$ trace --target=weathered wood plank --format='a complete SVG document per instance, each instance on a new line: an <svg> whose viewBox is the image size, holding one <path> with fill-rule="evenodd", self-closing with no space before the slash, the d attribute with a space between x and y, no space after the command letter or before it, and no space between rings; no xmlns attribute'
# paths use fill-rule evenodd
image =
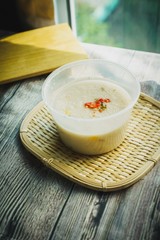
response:
<svg viewBox="0 0 160 240"><path fill-rule="evenodd" d="M159 179L160 175L158 172L160 164L156 166L155 171L150 173L148 176L132 187L128 189L114 193L96 193L82 189L76 185L72 192L54 232L49 239L63 239L64 235L66 239L78 239L76 240L85 239L125 239L129 240L134 239L158 239L160 232L160 230L157 225L160 220L159 209L158 211L159 199Z"/></svg>
<svg viewBox="0 0 160 240"><path fill-rule="evenodd" d="M19 127L21 122L24 117L24 115L34 107L41 99L41 92L42 80L39 80L33 79L27 82L23 82L25 83L19 87L19 84L13 85L13 91L11 87L11 93L9 94L5 93L5 99L8 99L2 101L3 105L2 107L5 105L5 107L6 108L1 108L1 126L0 126L2 137L1 142L2 140L1 148L3 147L5 143L7 143L8 140L13 131L17 126L17 125L19 121L18 129ZM34 100L30 101L31 97ZM2 87L5 89L5 86Z"/></svg>
<svg viewBox="0 0 160 240"><path fill-rule="evenodd" d="M0 111L1 111L3 107L12 97L16 92L19 86L19 84L12 85L10 84L6 84L6 85L5 89L4 87L0 87Z"/></svg>
<svg viewBox="0 0 160 240"><path fill-rule="evenodd" d="M1 186L0 205L0 235L7 239L45 239L52 226L56 223L58 217L70 193L73 184L68 181L63 182L63 178L47 168L25 150L20 141L19 134L19 128L24 117L41 99L41 88L43 81L39 79L32 79L25 82L17 88L13 87L17 91L11 89L10 93L6 94L8 101L4 100L5 104L1 112L2 121L0 126L2 131L1 158L0 182ZM39 231L41 236L39 238Z"/></svg>

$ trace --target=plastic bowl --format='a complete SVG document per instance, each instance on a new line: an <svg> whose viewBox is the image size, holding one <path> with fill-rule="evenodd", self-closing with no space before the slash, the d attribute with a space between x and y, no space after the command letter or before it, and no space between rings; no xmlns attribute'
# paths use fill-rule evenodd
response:
<svg viewBox="0 0 160 240"><path fill-rule="evenodd" d="M74 151L84 154L93 155L106 153L114 149L120 145L124 139L129 118L130 118L131 112L140 94L140 84L132 74L125 68L115 63L99 59L89 59L87 60L77 61L65 65L52 72L46 79L42 88L42 98L48 109L52 115L57 127L58 132L63 143ZM130 101L125 108L109 116L105 116L96 118L90 118L71 116L59 110L54 104L55 100L59 101L57 93L69 86L73 87L75 83L75 90L78 82L84 84L87 80L91 85L94 80L99 81L99 83L106 82L114 84L122 88L130 97ZM84 95L82 91L80 98Z"/></svg>

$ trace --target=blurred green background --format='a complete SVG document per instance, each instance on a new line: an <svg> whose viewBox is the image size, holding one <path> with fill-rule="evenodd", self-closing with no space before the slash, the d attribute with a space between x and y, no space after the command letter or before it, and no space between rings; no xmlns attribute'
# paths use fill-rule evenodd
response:
<svg viewBox="0 0 160 240"><path fill-rule="evenodd" d="M84 42L91 43L102 44L110 46L126 48L152 52L160 53L160 0L94 0L76 0L75 2L77 30L78 37Z"/></svg>

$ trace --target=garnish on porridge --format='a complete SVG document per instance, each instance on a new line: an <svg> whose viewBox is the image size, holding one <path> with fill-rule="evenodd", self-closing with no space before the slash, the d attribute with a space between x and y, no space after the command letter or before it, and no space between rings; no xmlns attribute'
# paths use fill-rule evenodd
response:
<svg viewBox="0 0 160 240"><path fill-rule="evenodd" d="M84 107L87 108L94 109L94 110L96 109L100 112L105 111L103 110L107 109L107 103L111 102L112 101L108 98L100 98L96 99L92 102L88 102L84 103Z"/></svg>

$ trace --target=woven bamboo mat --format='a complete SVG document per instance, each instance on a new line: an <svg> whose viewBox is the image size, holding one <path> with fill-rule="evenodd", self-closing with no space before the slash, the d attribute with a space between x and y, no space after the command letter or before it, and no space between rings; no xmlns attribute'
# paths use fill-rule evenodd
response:
<svg viewBox="0 0 160 240"><path fill-rule="evenodd" d="M52 118L43 102L41 102L27 115L22 124L20 130L20 137L25 147L46 165L55 171L69 179L86 187L102 191L114 191L128 187L138 181L151 170L160 158L160 149L159 145L160 141L160 103L146 95L142 94L139 99L133 110L127 131L125 139L121 145L116 149L106 154L95 156L88 156L75 153L63 145L59 138L55 125Z"/></svg>

